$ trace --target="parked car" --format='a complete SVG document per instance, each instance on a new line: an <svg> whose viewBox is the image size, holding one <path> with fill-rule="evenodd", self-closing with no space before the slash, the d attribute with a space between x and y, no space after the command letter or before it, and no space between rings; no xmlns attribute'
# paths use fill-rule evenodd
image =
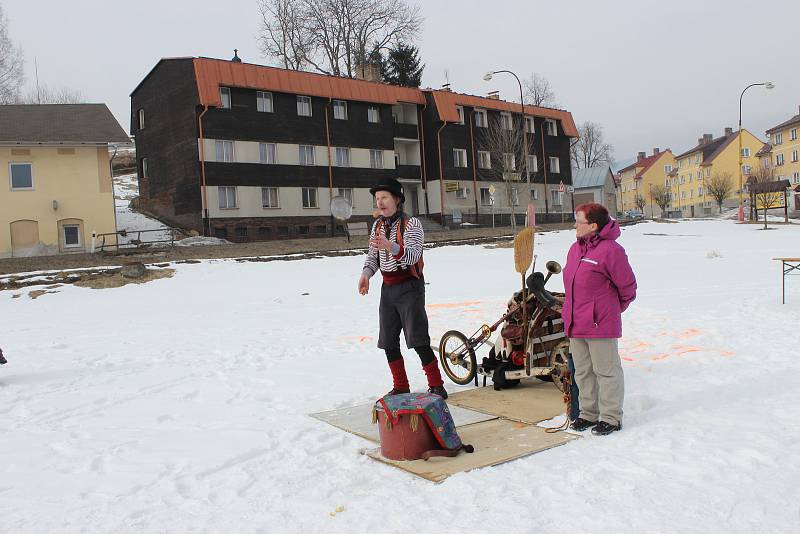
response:
<svg viewBox="0 0 800 534"><path fill-rule="evenodd" d="M622 213L623 218L630 219L641 219L645 218L643 213L638 211L633 210L631 211L627 211Z"/></svg>

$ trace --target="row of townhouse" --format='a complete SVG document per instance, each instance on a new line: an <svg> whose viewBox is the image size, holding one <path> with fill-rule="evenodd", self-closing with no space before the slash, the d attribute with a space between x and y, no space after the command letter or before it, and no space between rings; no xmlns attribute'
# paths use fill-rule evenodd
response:
<svg viewBox="0 0 800 534"><path fill-rule="evenodd" d="M796 212L800 212L800 141L798 132L800 128L800 108L798 113L785 121L767 130L768 141L762 147L757 154L762 165L771 166L774 170L775 180L788 180L793 193L788 198L788 208Z"/></svg>
<svg viewBox="0 0 800 534"><path fill-rule="evenodd" d="M236 57L231 61L206 58L166 58L158 62L131 94L131 132L136 141L141 209L177 226L236 241L247 241L334 234L339 224L331 218L330 201L335 195L349 198L353 208L353 221L372 220L374 205L368 188L381 178L394 177L404 183L407 213L429 216L446 225L462 222L491 224L492 214L524 213L524 206L533 201L539 220L561 220L562 212L572 213L560 186L572 184L569 145L578 134L571 114L565 110L526 106L489 97L480 97L444 90L418 89L243 63ZM487 136L493 123L510 130L525 128L528 151L524 166L515 154L498 151Z"/></svg>

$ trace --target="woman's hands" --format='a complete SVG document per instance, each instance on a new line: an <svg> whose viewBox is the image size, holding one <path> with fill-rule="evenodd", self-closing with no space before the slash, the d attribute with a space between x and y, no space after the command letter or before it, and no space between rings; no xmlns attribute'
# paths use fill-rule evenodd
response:
<svg viewBox="0 0 800 534"><path fill-rule="evenodd" d="M369 291L369 278L363 275L359 278L358 285L358 290L361 295L366 295Z"/></svg>

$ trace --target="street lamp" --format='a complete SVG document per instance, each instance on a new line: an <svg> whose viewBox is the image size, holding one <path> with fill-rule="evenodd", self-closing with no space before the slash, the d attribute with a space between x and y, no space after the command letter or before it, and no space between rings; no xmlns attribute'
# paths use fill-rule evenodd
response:
<svg viewBox="0 0 800 534"><path fill-rule="evenodd" d="M528 188L529 198L531 194L530 174L528 164L527 132L526 131L523 90L521 82L518 76L513 72L509 70L498 70L496 71L488 71L483 77L483 81L491 81L494 74L505 73L511 74L516 80L518 82L520 94L521 122L524 158L523 165L525 166L526 176L526 180ZM531 214L532 199L530 199L527 212ZM529 226L533 224L532 221L528 221ZM545 196L546 198L547 191L545 191Z"/></svg>
<svg viewBox="0 0 800 534"><path fill-rule="evenodd" d="M763 86L769 90L773 89L775 86L772 82L768 81L767 82L755 83L749 85L743 89L740 95L739 104L738 138L739 158L738 160L739 164L739 185L738 218L739 222L744 222L744 213L742 193L743 187L742 158L742 99L747 89L756 86Z"/></svg>

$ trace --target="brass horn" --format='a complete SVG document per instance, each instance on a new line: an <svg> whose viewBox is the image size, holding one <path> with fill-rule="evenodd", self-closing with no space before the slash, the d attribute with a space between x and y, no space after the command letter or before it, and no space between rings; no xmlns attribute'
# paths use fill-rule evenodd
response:
<svg viewBox="0 0 800 534"><path fill-rule="evenodd" d="M546 263L546 268L548 272L547 276L545 277L544 282L546 284L550 277L554 274L559 274L562 270L562 266L557 261L551 260Z"/></svg>

